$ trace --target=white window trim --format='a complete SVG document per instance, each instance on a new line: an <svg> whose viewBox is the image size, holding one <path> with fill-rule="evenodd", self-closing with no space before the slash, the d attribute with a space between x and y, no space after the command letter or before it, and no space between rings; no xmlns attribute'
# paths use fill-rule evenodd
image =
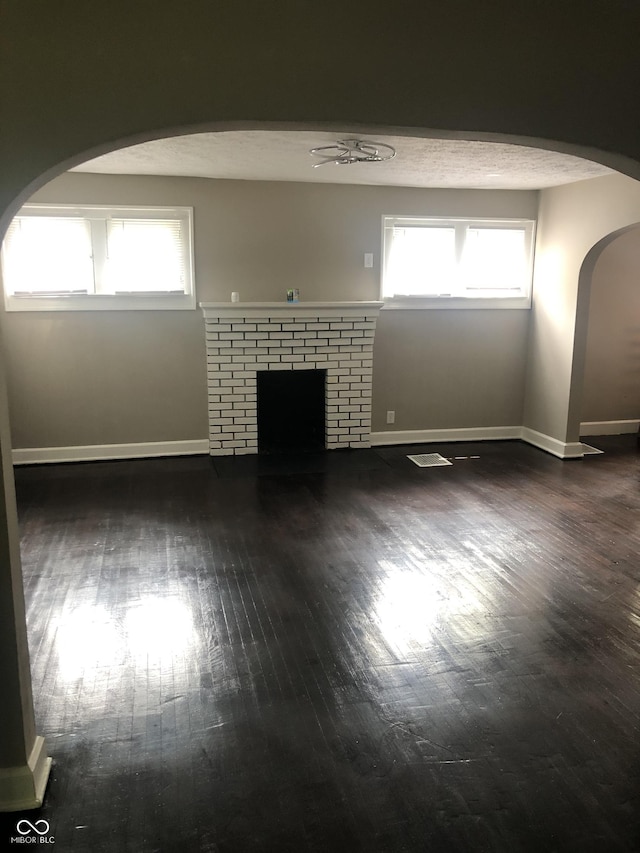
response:
<svg viewBox="0 0 640 853"><path fill-rule="evenodd" d="M181 293L146 292L119 294L104 294L98 293L48 296L44 295L15 295L4 291L5 307L8 312L134 310L192 310L196 308L193 248L193 207L74 205L26 204L17 215L26 214L33 216L77 216L93 220L116 218L120 215L150 219L182 219L185 230L185 291Z"/></svg>
<svg viewBox="0 0 640 853"><path fill-rule="evenodd" d="M475 217L471 218L422 216L414 215L382 215L382 263L380 269L380 299L385 302L383 310L445 310L456 309L467 310L531 309L536 220L519 218ZM528 265L527 286L524 292L520 294L505 295L495 294L479 296L448 295L440 296L436 295L414 296L402 295L384 296L384 278L387 265L389 247L387 239L387 230L395 225L421 225L462 228L477 226L487 227L514 226L524 226L527 237L527 261ZM457 233L456 240L460 240Z"/></svg>

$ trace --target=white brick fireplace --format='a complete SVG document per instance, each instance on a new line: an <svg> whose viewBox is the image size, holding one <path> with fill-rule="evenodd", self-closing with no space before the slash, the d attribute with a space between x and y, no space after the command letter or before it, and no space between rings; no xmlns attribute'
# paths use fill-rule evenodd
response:
<svg viewBox="0 0 640 853"><path fill-rule="evenodd" d="M210 455L256 454L258 449L257 402L257 370L325 370L325 445L327 449L370 446L371 418L372 354L377 318L382 302L329 302L323 303L201 303L205 319L207 363Z"/></svg>

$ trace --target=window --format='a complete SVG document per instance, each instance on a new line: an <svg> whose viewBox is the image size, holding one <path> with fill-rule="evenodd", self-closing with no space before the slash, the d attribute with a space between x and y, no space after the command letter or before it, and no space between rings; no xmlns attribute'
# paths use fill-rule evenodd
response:
<svg viewBox="0 0 640 853"><path fill-rule="evenodd" d="M192 267L192 211L188 208L122 208L59 206L30 204L23 207L10 225L2 248L2 269L7 310L179 309L195 307Z"/></svg>
<svg viewBox="0 0 640 853"><path fill-rule="evenodd" d="M383 238L384 256L382 272L382 298L399 307L528 307L530 303L533 253L534 222L530 220L479 220L384 216L383 221Z"/></svg>

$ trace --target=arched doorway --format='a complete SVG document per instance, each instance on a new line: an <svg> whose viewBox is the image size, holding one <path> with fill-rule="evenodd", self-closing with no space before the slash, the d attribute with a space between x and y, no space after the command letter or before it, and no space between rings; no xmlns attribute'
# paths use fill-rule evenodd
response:
<svg viewBox="0 0 640 853"><path fill-rule="evenodd" d="M637 286L637 277L640 266L640 225L635 225L612 234L600 241L585 260L584 275L591 275L588 325L586 343L581 429L582 435L637 433L640 416L639 344L638 339L640 327L640 291Z"/></svg>
<svg viewBox="0 0 640 853"><path fill-rule="evenodd" d="M43 177L42 181L39 180L38 183L39 183L43 186L41 186L41 190L45 191L46 190L46 186L45 188L44 185L46 182ZM136 335L132 335L130 336L128 335L124 337L133 337ZM30 188L33 189L33 187ZM68 165L70 164L65 164ZM46 176L49 177L51 176Z"/></svg>
<svg viewBox="0 0 640 853"><path fill-rule="evenodd" d="M472 207L477 214L537 216L537 195L529 187L552 182L555 168L560 181L577 167L572 177L584 180L600 173L593 164L561 156L557 167L548 143L538 140L535 148L511 144L509 137L475 140L395 129L392 139L400 153L391 165L410 164L403 176L372 180L390 185L384 201L370 203L384 189L352 170L315 171L307 146L333 137L325 128L297 130L257 123L248 131L207 130L159 139L157 133L149 133L150 146L117 147L114 142L73 158L63 165L79 167L47 181L42 175L39 190L28 198L44 203L195 204L198 301L228 300L231 289L242 291L242 299L280 299L283 286L303 283L303 299L378 299L379 215L402 208L462 215ZM9 318L4 329L12 353L10 388L34 389L14 398L14 442L18 448L63 448L49 459L82 458L71 448L191 440L204 436L202 403L197 396L204 364L197 315L163 315L155 332L142 315L122 314L116 342L104 317L71 315L47 324L47 336L38 332L47 317ZM397 343L401 339L410 352L422 352L426 341L437 342L439 353L425 351L420 376L405 379L404 398L413 397L402 428L415 431L482 426L490 429L520 426L528 315L510 312L482 313L485 328L463 321L463 312L454 312L444 333L441 312L408 324L407 315L387 319L389 332L384 361L388 385L397 390L398 377L407 377ZM253 145L253 157L271 157L283 171L239 172L233 157L222 171L203 173L193 168L193 148L208 137L209 157L221 159ZM125 375L130 378L130 390L121 397L122 410L130 413L115 423L108 397ZM149 150L164 144L174 162L155 173ZM326 184L361 184L358 196L349 208L339 190ZM361 270L355 255L369 249L377 260L372 271ZM216 188L217 206L209 204L207 177L223 177ZM381 410L402 408L378 385ZM124 168L105 167L105 151L114 151ZM44 407L39 418L31 417L29 401L38 398ZM46 461L44 453L22 456L21 461ZM454 340L469 343L469 352L451 349ZM470 386L458 395L447 394L447 386L463 387L465 382ZM156 379L149 382L148 365L157 364ZM278 180L289 182L286 195L275 186ZM216 139L231 139L221 154ZM66 412L75 413L74 429L70 429ZM326 232L324 250L315 237ZM470 384L468 364L474 364L475 376ZM402 195L393 185L413 187ZM99 159L83 165L85 158L96 153ZM447 364L446 382L437 364ZM300 160L290 174L288 159ZM94 344L86 351L81 348L88 337ZM415 403L429 397L430 407ZM170 378L173 390L162 394ZM441 398L434 404L433 385ZM486 172L499 162L499 172ZM141 344L133 353L132 340Z"/></svg>

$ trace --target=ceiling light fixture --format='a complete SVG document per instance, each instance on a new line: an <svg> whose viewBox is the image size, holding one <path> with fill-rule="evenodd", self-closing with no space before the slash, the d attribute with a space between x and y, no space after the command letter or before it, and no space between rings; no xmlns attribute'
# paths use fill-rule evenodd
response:
<svg viewBox="0 0 640 853"><path fill-rule="evenodd" d="M354 139L338 140L335 144L313 148L308 152L313 156L324 158L319 162L314 164L314 168L328 164L343 165L366 162L382 162L396 157L396 150L391 146L384 143Z"/></svg>

